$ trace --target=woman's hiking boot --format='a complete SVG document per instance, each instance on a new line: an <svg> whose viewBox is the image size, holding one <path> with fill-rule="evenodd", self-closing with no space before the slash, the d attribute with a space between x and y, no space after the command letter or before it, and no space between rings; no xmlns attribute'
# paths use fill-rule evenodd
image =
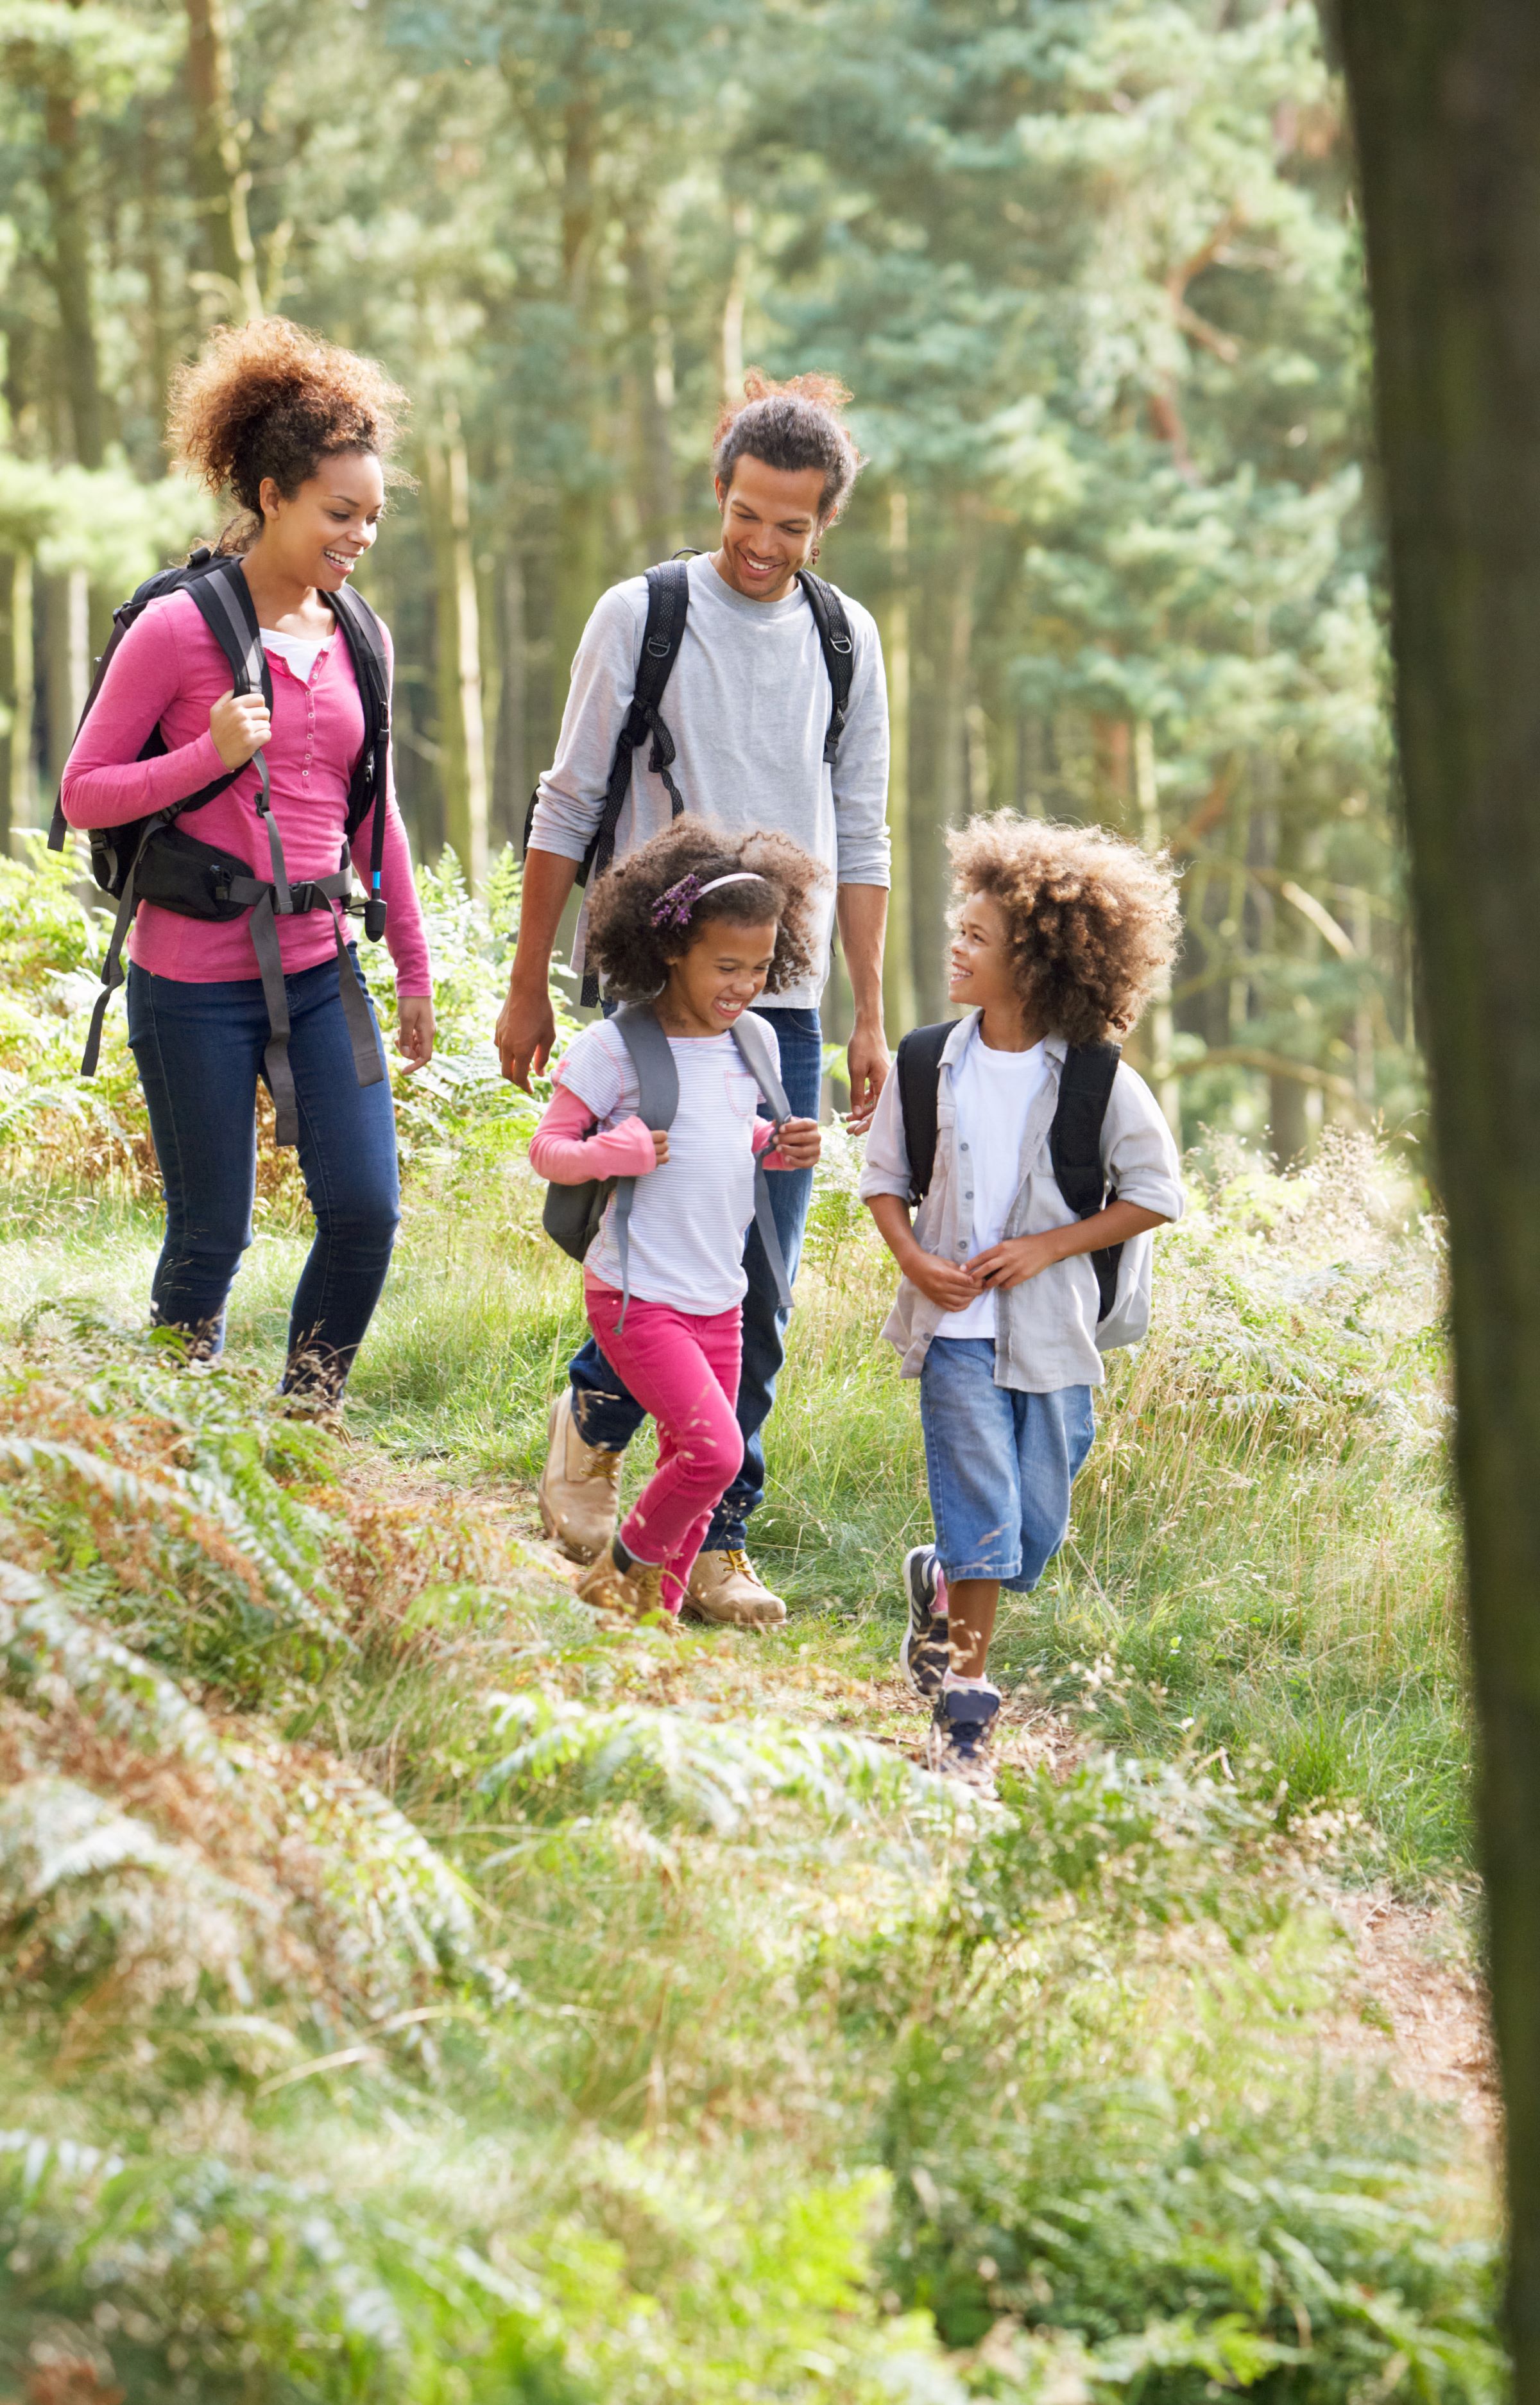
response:
<svg viewBox="0 0 1540 2405"><path fill-rule="evenodd" d="M747 1628L764 1628L782 1624L788 1616L784 1601L766 1587L744 1549L701 1551L692 1568L682 1608L684 1617L714 1625Z"/></svg>
<svg viewBox="0 0 1540 2405"><path fill-rule="evenodd" d="M949 1625L945 1582L934 1546L913 1548L905 1556L903 1574L908 1611L907 1624L901 1648L901 1666L911 1685L925 1701L934 1703L950 1664Z"/></svg>
<svg viewBox="0 0 1540 2405"><path fill-rule="evenodd" d="M613 1535L618 1516L621 1453L586 1444L578 1428L573 1413L570 1388L565 1385L551 1406L548 1428L548 1454L538 1489L539 1514L545 1532L570 1558L581 1564L594 1561L604 1553Z"/></svg>
<svg viewBox="0 0 1540 2405"><path fill-rule="evenodd" d="M623 1567L611 1544L574 1580L574 1590L579 1599L601 1613L629 1621L664 1626L667 1633L675 1633L678 1624L664 1603L661 1590L662 1566L642 1563L626 1554Z"/></svg>
<svg viewBox="0 0 1540 2405"><path fill-rule="evenodd" d="M928 1766L939 1774L959 1779L984 1796L992 1798L996 1793L992 1762L992 1734L1002 1698L993 1687L946 1687L936 1696L928 1748Z"/></svg>

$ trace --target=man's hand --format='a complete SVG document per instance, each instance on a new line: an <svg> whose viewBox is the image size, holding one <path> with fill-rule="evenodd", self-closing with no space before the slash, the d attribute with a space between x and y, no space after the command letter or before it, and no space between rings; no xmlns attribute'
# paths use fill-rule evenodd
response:
<svg viewBox="0 0 1540 2405"><path fill-rule="evenodd" d="M967 1266L983 1286L998 1292L1017 1287L1065 1257L1064 1236L1069 1231L1057 1230L1002 1240L971 1259Z"/></svg>
<svg viewBox="0 0 1540 2405"><path fill-rule="evenodd" d="M232 690L217 700L210 710L209 728L221 761L228 770L239 770L271 739L271 723L267 706L260 692L236 696Z"/></svg>
<svg viewBox="0 0 1540 2405"><path fill-rule="evenodd" d="M847 1048L847 1066L850 1104L848 1127L852 1133L862 1133L870 1125L882 1089L891 1066L881 1020L858 1020Z"/></svg>
<svg viewBox="0 0 1540 2405"><path fill-rule="evenodd" d="M528 1093L531 1075L544 1070L556 1040L555 1020L548 988L543 984L532 991L516 982L511 984L496 1026L495 1042L504 1076Z"/></svg>
<svg viewBox="0 0 1540 2405"><path fill-rule="evenodd" d="M821 1148L821 1132L817 1120L789 1118L781 1122L777 1133L775 1148L785 1167L795 1169L810 1168L818 1162Z"/></svg>
<svg viewBox="0 0 1540 2405"><path fill-rule="evenodd" d="M404 1056L409 1076L427 1064L432 1056L435 1037L435 1016L431 995L415 995L398 998L397 1048Z"/></svg>
<svg viewBox="0 0 1540 2405"><path fill-rule="evenodd" d="M933 1303L945 1312L963 1310L978 1299L983 1287L970 1266L958 1266L916 1245L905 1251L899 1263L903 1276Z"/></svg>

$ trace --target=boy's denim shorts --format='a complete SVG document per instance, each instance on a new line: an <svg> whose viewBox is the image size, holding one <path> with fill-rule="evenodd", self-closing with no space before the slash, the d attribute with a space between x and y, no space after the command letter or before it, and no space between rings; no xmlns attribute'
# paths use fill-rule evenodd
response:
<svg viewBox="0 0 1540 2405"><path fill-rule="evenodd" d="M937 1338L931 1343L920 1376L920 1411L938 1559L947 1580L991 1580L1015 1592L1031 1591L1067 1535L1072 1484L1096 1435L1092 1389L1085 1384L1042 1394L998 1386L994 1380L995 1344L987 1339Z"/></svg>

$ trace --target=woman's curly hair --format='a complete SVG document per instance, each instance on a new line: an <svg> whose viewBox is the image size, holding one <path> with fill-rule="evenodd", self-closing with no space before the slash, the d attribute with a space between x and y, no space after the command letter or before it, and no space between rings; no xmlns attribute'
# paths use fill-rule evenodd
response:
<svg viewBox="0 0 1540 2405"><path fill-rule="evenodd" d="M598 879L590 896L587 950L609 994L637 1003L655 997L665 982L670 964L687 951L701 927L715 920L746 926L777 921L777 936L764 991L771 995L806 979L814 972L818 944L816 895L829 882L829 872L789 837L763 829L734 836L687 813ZM683 926L654 926L651 911L665 892L691 874L702 882L749 871L753 881L731 884L705 897Z"/></svg>
<svg viewBox="0 0 1540 2405"><path fill-rule="evenodd" d="M1128 1033L1179 949L1180 928L1175 879L1168 862L1097 827L1067 826L1003 812L973 820L948 837L959 902L982 893L996 900L1005 918L1015 981L1032 1016L1072 1045L1089 1044Z"/></svg>
<svg viewBox="0 0 1540 2405"><path fill-rule="evenodd" d="M327 343L281 316L216 329L197 359L181 367L173 383L167 429L174 454L194 471L216 495L231 490L251 521L233 543L228 527L221 547L245 547L260 528L260 484L271 475L285 498L291 498L328 457L343 453L371 452L386 465L408 399L375 362Z"/></svg>

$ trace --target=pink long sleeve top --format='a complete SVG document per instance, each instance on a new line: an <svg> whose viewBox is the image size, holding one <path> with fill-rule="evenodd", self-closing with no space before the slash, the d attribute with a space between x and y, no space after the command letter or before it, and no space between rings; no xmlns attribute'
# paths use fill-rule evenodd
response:
<svg viewBox="0 0 1540 2405"><path fill-rule="evenodd" d="M190 597L179 591L151 603L123 639L65 767L61 795L64 819L76 827L119 825L182 799L226 773L208 726L212 705L231 687L228 662ZM306 683L270 651L273 701L268 757L271 800L292 882L320 878L337 870L345 829L349 783L366 735L363 707L345 639L338 628L329 639ZM146 971L180 982L251 979L259 973L246 917L223 922L191 920L146 902L137 912L130 943L130 957ZM430 957L391 775L381 886L387 904L386 936L400 997L431 993ZM267 837L255 806L260 777L253 766L221 794L179 822L189 835L245 858L260 879L271 876ZM320 910L276 921L284 970L292 974L336 956L332 913ZM367 818L353 850L356 865L367 876L371 824ZM167 747L164 754L142 760L135 756L157 725Z"/></svg>
<svg viewBox="0 0 1540 2405"><path fill-rule="evenodd" d="M550 1184L581 1184L589 1180L646 1174L656 1166L652 1134L640 1116L633 1115L608 1131L595 1132L596 1119L590 1106L559 1081L529 1143L531 1168ZM750 1137L756 1157L763 1155L767 1169L782 1169L788 1165L774 1146L775 1128L769 1120L755 1118Z"/></svg>

